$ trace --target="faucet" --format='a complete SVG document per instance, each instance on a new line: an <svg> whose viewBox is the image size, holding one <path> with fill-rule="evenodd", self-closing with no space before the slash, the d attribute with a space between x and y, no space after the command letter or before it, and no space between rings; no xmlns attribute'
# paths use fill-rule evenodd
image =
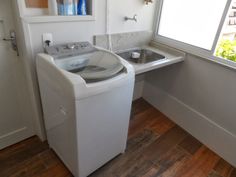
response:
<svg viewBox="0 0 236 177"><path fill-rule="evenodd" d="M153 0L144 0L147 6L149 3L153 3Z"/></svg>
<svg viewBox="0 0 236 177"><path fill-rule="evenodd" d="M136 14L132 17L134 18L132 18L125 16L125 21L128 21L129 20L137 22L137 15Z"/></svg>

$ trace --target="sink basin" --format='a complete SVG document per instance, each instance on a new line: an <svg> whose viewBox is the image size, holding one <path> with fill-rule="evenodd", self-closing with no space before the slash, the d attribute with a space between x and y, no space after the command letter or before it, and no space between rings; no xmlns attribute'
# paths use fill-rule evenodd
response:
<svg viewBox="0 0 236 177"><path fill-rule="evenodd" d="M143 64L156 61L158 60L162 60L166 58L166 57L162 55L147 49L131 49L133 50L129 50L124 52L117 53L119 56L128 61L131 62L138 64ZM132 57L132 53L134 53L135 51L135 53L140 55L140 57L134 58Z"/></svg>

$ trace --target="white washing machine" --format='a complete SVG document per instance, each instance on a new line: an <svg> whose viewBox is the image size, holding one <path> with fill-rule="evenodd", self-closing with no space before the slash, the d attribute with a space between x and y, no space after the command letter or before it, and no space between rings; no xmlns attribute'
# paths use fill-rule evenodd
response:
<svg viewBox="0 0 236 177"><path fill-rule="evenodd" d="M125 152L127 137L133 92L134 82L134 69L129 63L109 51L97 48L86 42L80 42L54 46L47 48L47 54L38 54L36 64L42 102L48 142L50 146L62 160L75 177L86 177L107 162L121 153Z"/></svg>

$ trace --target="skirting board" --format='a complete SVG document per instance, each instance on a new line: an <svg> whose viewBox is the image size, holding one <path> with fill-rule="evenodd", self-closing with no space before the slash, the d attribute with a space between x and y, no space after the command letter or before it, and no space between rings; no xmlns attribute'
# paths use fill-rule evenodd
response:
<svg viewBox="0 0 236 177"><path fill-rule="evenodd" d="M236 152L235 154L236 146L236 136L200 113L176 98L170 95L164 91L154 86L147 82L145 82L143 96L143 98L180 126L200 141L224 159L236 167Z"/></svg>
<svg viewBox="0 0 236 177"><path fill-rule="evenodd" d="M19 142L32 136L33 136L32 130L31 130L26 127L21 127L23 128L20 128L7 134L3 134L5 135L0 136L0 150L1 150L11 145Z"/></svg>

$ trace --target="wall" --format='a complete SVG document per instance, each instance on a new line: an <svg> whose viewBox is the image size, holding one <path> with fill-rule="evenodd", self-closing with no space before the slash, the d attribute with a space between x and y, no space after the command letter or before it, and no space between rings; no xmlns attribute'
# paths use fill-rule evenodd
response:
<svg viewBox="0 0 236 177"><path fill-rule="evenodd" d="M155 0L153 4L145 5L144 4L144 0L111 0L110 18L111 24L110 23L112 33L117 33L135 31L151 31L153 30L154 16L156 3L157 1ZM124 16L133 17L136 13L137 15L137 23L133 21L129 21L125 22L124 20Z"/></svg>
<svg viewBox="0 0 236 177"><path fill-rule="evenodd" d="M33 99L32 104L35 114L36 119L35 121L37 134L41 139L45 139L43 128L42 113L36 75L35 71L35 67L34 63L36 54L43 51L42 44L42 34L46 32L52 33L53 37L54 44L77 41L93 41L93 36L97 34L105 34L107 26L106 25L106 0L95 1L95 21L88 21L45 23L27 23L24 19L25 16L38 15L44 14L45 8L44 10L34 9L26 9L25 7L24 0L17 0L19 13L22 18L19 18L22 23L25 46L25 52L26 68L28 68L29 80L30 81L29 86L33 93L32 92ZM113 33L125 32L134 31L145 31L143 30L152 31L153 29L153 22L155 10L155 3L148 6L144 5L144 0L118 0L110 0L110 32ZM138 14L138 22L128 22L124 23L124 16L133 16L134 14Z"/></svg>
<svg viewBox="0 0 236 177"><path fill-rule="evenodd" d="M236 156L235 152L236 146L236 111L235 106L236 96L235 92L236 88L236 71L223 66L192 55L188 54L185 62L165 68L151 72L146 75L144 89L144 98L151 103L185 129L196 137L209 147L234 165L236 165Z"/></svg>
<svg viewBox="0 0 236 177"><path fill-rule="evenodd" d="M95 21L79 22L50 23L29 24L29 29L31 41L33 52L35 54L42 51L42 33L49 32L53 34L53 39L56 44L65 42L80 41L89 40L91 43L93 40L93 36L99 34L105 34L106 30L106 0L95 1ZM155 4L151 4L147 7L142 0L131 0L127 1L123 0L118 1L114 0L110 0L110 32L115 33L135 31L153 31L153 23L155 8ZM129 21L125 22L123 17L128 16L132 17L134 14L138 14L138 22ZM28 16L28 11L26 11L26 12Z"/></svg>

